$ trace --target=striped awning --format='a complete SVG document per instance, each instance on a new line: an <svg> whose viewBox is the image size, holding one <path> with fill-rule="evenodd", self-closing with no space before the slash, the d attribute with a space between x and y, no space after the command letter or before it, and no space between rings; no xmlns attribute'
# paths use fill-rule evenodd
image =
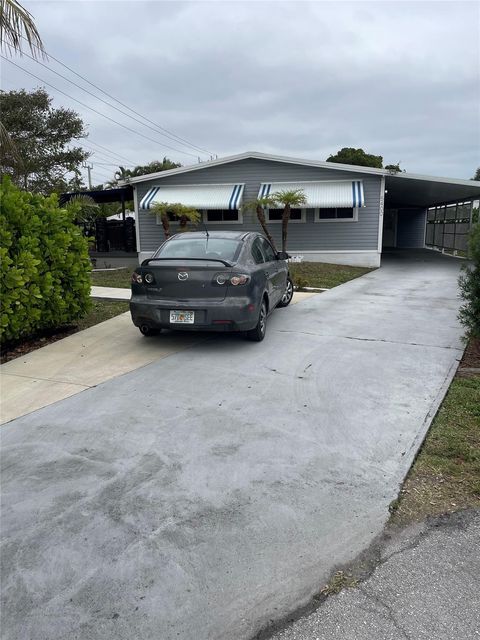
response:
<svg viewBox="0 0 480 640"><path fill-rule="evenodd" d="M159 186L152 187L142 199L140 203L140 209L150 209L154 203L163 202L171 204L179 203L199 209L238 209L242 201L244 184L207 184L205 185Z"/></svg>
<svg viewBox="0 0 480 640"><path fill-rule="evenodd" d="M304 193L307 201L305 207L311 208L364 207L365 205L363 183L362 181L344 181L288 182L290 183L261 183L260 190L258 196L260 198L282 191L288 190L288 191L301 189Z"/></svg>

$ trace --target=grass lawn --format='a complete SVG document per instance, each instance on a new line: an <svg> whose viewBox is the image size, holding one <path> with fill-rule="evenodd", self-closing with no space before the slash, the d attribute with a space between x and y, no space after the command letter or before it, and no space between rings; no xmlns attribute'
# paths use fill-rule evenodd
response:
<svg viewBox="0 0 480 640"><path fill-rule="evenodd" d="M91 275L92 285L97 286L121 288L130 288L131 278L134 268L132 267L126 267L121 269L112 271L104 271L92 272Z"/></svg>
<svg viewBox="0 0 480 640"><path fill-rule="evenodd" d="M372 271L372 269L367 268L321 263L306 262L302 263L294 263L290 264L290 272L295 285L300 288L305 287L331 288ZM123 269L114 271L92 272L91 276L93 286L99 286L126 288L130 288L131 275L134 269L132 268L125 268Z"/></svg>
<svg viewBox="0 0 480 640"><path fill-rule="evenodd" d="M129 304L128 302L105 300L100 300L92 299L92 307L88 314L77 322L76 329L78 331L82 330L94 325L126 312L129 310Z"/></svg>
<svg viewBox="0 0 480 640"><path fill-rule="evenodd" d="M403 524L422 519L427 516L437 515L465 508L480 507L480 374L470 374L466 376L459 375L454 379L446 396L434 420L423 445L406 479L399 498L391 507L393 524Z"/></svg>
<svg viewBox="0 0 480 640"><path fill-rule="evenodd" d="M301 263L293 263L289 265L291 275L295 286L300 288L305 287L332 288L353 279L363 275L373 270L369 268L313 262L303 262Z"/></svg>
<svg viewBox="0 0 480 640"><path fill-rule="evenodd" d="M15 343L2 345L0 362L5 362L26 354L34 350L61 339L67 336L102 322L129 310L129 306L128 302L123 302L103 300L92 300L92 305L90 310L87 315L77 321L75 325L60 328L53 330L47 330L29 338L24 339Z"/></svg>

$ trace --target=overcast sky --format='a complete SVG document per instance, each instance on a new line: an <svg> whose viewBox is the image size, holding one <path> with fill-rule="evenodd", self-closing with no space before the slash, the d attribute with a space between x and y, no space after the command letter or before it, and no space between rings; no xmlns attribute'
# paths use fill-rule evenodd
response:
<svg viewBox="0 0 480 640"><path fill-rule="evenodd" d="M201 148L221 156L252 150L322 160L342 147L360 147L412 172L470 179L480 164L480 5L476 2L383 2L213 1L209 2L65 1L21 0L33 14L48 52L141 114ZM75 108L88 126L90 140L123 157L124 165L141 164L167 156L186 165L209 156L168 139L113 110L51 72L56 70L101 95L51 59L47 70L24 57L12 60L71 96L159 142L149 141L120 127L46 85L55 105ZM44 84L5 62L2 66L2 89L33 88ZM100 151L92 157L95 183L111 176L116 167L101 163L122 164L121 159Z"/></svg>

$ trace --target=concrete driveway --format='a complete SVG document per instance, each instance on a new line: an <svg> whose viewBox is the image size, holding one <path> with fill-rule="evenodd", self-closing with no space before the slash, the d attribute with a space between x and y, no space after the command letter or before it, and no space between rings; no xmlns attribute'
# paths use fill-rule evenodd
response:
<svg viewBox="0 0 480 640"><path fill-rule="evenodd" d="M233 336L213 337L173 355L13 421L3 427L3 635L4 639L197 639L244 639L306 602L322 587L335 565L351 560L381 531L402 480L455 371L462 352L457 314L458 260L420 255L388 259L380 270L272 315L265 342L253 345Z"/></svg>

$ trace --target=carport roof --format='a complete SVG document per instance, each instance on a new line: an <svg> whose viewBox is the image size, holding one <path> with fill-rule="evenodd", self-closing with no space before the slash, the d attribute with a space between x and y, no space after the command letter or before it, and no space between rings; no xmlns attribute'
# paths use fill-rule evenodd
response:
<svg viewBox="0 0 480 640"><path fill-rule="evenodd" d="M385 207L426 207L453 202L475 199L480 199L480 182L476 181L427 176L406 173L390 174L386 173L385 184L386 191L385 202Z"/></svg>

